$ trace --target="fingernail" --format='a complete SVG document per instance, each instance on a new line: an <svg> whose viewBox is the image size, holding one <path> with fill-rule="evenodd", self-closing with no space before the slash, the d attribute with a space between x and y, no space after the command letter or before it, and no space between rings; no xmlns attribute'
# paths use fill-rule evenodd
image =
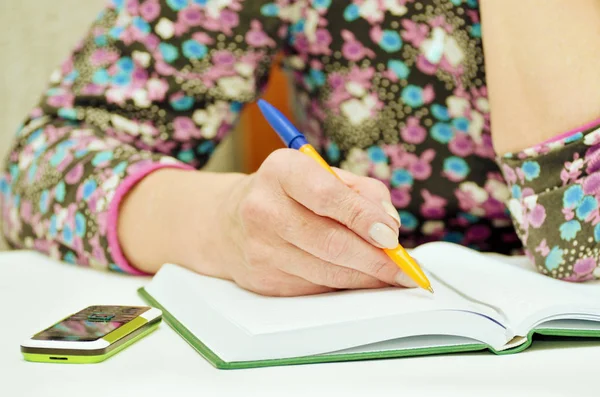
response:
<svg viewBox="0 0 600 397"><path fill-rule="evenodd" d="M403 272L399 272L395 277L395 282L401 286L409 288L414 288L418 287L418 284Z"/></svg>
<svg viewBox="0 0 600 397"><path fill-rule="evenodd" d="M382 248L395 248L398 244L398 236L391 228L386 225L379 222L372 225L369 231L370 237Z"/></svg>
<svg viewBox="0 0 600 397"><path fill-rule="evenodd" d="M390 216L394 218L394 219L398 224L399 227L401 223L401 222L398 211L397 210L390 201L382 201L382 204L384 209Z"/></svg>

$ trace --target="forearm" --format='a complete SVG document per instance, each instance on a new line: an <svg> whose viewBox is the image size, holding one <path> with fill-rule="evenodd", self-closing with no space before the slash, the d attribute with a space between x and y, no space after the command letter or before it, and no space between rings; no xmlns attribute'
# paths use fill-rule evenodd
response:
<svg viewBox="0 0 600 397"><path fill-rule="evenodd" d="M229 218L230 209L226 207L230 197L246 179L247 175L230 173L214 173L184 170L164 169L153 172L144 178L127 194L120 207L118 221L118 235L121 248L130 263L138 269L148 273L155 273L163 263L176 263L203 274L223 278L230 278L223 266L229 259L235 247L228 247Z"/></svg>

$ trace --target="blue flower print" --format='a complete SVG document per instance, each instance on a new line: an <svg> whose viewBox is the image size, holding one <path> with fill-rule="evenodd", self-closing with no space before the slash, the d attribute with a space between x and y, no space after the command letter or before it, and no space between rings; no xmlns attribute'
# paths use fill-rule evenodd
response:
<svg viewBox="0 0 600 397"><path fill-rule="evenodd" d="M457 179L463 179L469 174L470 170L469 166L463 158L452 156L445 159L443 166L444 172L448 174Z"/></svg>
<svg viewBox="0 0 600 397"><path fill-rule="evenodd" d="M548 255L545 259L545 267L549 270L551 271L556 269L562 264L563 260L563 255L564 251L557 246L554 246L550 251Z"/></svg>
<svg viewBox="0 0 600 397"><path fill-rule="evenodd" d="M182 44L182 51L185 57L189 59L201 59L205 57L207 53L207 48L205 45L198 42L195 40L191 39L186 41Z"/></svg>
<svg viewBox="0 0 600 397"><path fill-rule="evenodd" d="M431 107L431 112L433 116L437 119L441 121L446 121L450 120L450 116L449 116L447 107L437 104L433 104Z"/></svg>
<svg viewBox="0 0 600 397"><path fill-rule="evenodd" d="M56 215L52 215L50 219L49 231L48 229L48 231L51 237L55 237L57 234L57 219Z"/></svg>
<svg viewBox="0 0 600 397"><path fill-rule="evenodd" d="M96 181L92 179L93 180L87 180L83 185L83 199L88 200L91 196L95 191L97 187L97 185Z"/></svg>
<svg viewBox="0 0 600 397"><path fill-rule="evenodd" d="M585 196L579 205L576 210L576 214L577 218L583 221L590 215L592 211L596 210L598 206L597 200L592 196Z"/></svg>
<svg viewBox="0 0 600 397"><path fill-rule="evenodd" d="M418 225L418 221L416 217L411 213L407 211L399 211L399 215L401 220L402 229L408 230L411 231L416 229Z"/></svg>
<svg viewBox="0 0 600 397"><path fill-rule="evenodd" d="M142 18L138 16L135 16L132 21L132 25L138 29L141 32L146 35L150 33L151 29L149 23Z"/></svg>
<svg viewBox="0 0 600 397"><path fill-rule="evenodd" d="M339 147L335 142L332 142L327 145L326 152L328 157L330 161L335 163L335 162L339 161L341 153Z"/></svg>
<svg viewBox="0 0 600 397"><path fill-rule="evenodd" d="M411 173L407 170L403 169L396 169L392 172L391 179L391 183L392 187L411 186L413 185L413 177Z"/></svg>
<svg viewBox="0 0 600 397"><path fill-rule="evenodd" d="M58 109L57 114L61 117L68 120L77 120L77 113L75 109L71 108L62 108Z"/></svg>
<svg viewBox="0 0 600 397"><path fill-rule="evenodd" d="M279 6L274 3L267 3L261 7L261 14L264 16L270 17L274 17L278 16L279 12Z"/></svg>
<svg viewBox="0 0 600 397"><path fill-rule="evenodd" d="M86 219L84 215L80 212L75 213L75 232L79 237L83 237L86 231Z"/></svg>
<svg viewBox="0 0 600 397"><path fill-rule="evenodd" d="M563 197L563 207L572 209L578 206L583 198L583 190L581 186L577 184L572 186L565 190Z"/></svg>
<svg viewBox="0 0 600 397"><path fill-rule="evenodd" d="M122 71L127 73L131 73L134 69L135 65L133 61L130 57L122 57L116 62L116 66Z"/></svg>
<svg viewBox="0 0 600 397"><path fill-rule="evenodd" d="M63 229L63 239L65 243L70 244L73 242L73 234L71 229L67 224Z"/></svg>
<svg viewBox="0 0 600 397"><path fill-rule="evenodd" d="M562 224L559 228L560 233L562 240L570 241L575 238L577 234L581 229L581 225L579 221L575 220L571 220Z"/></svg>
<svg viewBox="0 0 600 397"><path fill-rule="evenodd" d="M117 86L122 87L129 85L131 81L131 74L124 72L120 72L118 73L112 77L111 81L113 85Z"/></svg>
<svg viewBox="0 0 600 397"><path fill-rule="evenodd" d="M520 186L518 185L513 185L511 188L511 190L512 198L519 199L520 199L522 195L522 191Z"/></svg>
<svg viewBox="0 0 600 397"><path fill-rule="evenodd" d="M104 34L103 34L96 36L94 39L94 43L99 47L103 47L107 45L108 44L108 40L106 35Z"/></svg>
<svg viewBox="0 0 600 397"><path fill-rule="evenodd" d="M325 74L320 70L316 69L311 69L310 72L310 77L313 83L318 87L322 86L325 84L326 80Z"/></svg>
<svg viewBox="0 0 600 397"><path fill-rule="evenodd" d="M48 211L50 202L49 191L47 190L43 190L40 196L39 207L40 213L44 214Z"/></svg>
<svg viewBox="0 0 600 397"><path fill-rule="evenodd" d="M345 20L349 22L350 22L354 21L360 17L360 10L357 4L349 4L344 11L343 15Z"/></svg>
<svg viewBox="0 0 600 397"><path fill-rule="evenodd" d="M186 96L182 96L178 98L170 101L171 106L176 110L181 111L183 111L188 110L192 108L194 104L194 100L192 97Z"/></svg>
<svg viewBox="0 0 600 397"><path fill-rule="evenodd" d="M215 145L213 141L205 141L203 142L197 146L196 151L197 153L202 155L211 154L215 149Z"/></svg>
<svg viewBox="0 0 600 397"><path fill-rule="evenodd" d="M463 241L464 237L463 233L457 232L449 232L443 236L442 240L448 242L459 244Z"/></svg>
<svg viewBox="0 0 600 397"><path fill-rule="evenodd" d="M468 119L463 117L462 117L452 120L452 125L455 129L463 132L467 132L469 128L470 123Z"/></svg>
<svg viewBox="0 0 600 397"><path fill-rule="evenodd" d="M111 160L113 157L113 152L109 151L104 151L102 152L98 152L94 157L91 162L93 166L98 166L106 162Z"/></svg>
<svg viewBox="0 0 600 397"><path fill-rule="evenodd" d="M57 202L62 203L64 200L66 193L66 188L65 183L64 181L60 181L56 186L54 191L55 199Z"/></svg>
<svg viewBox="0 0 600 397"><path fill-rule="evenodd" d="M76 264L76 261L77 259L75 255L72 251L68 251L63 257L63 261L72 264Z"/></svg>
<svg viewBox="0 0 600 397"><path fill-rule="evenodd" d="M166 2L170 8L176 11L178 11L184 8L188 5L189 0L167 0Z"/></svg>
<svg viewBox="0 0 600 397"><path fill-rule="evenodd" d="M95 71L92 77L92 81L94 84L101 85L107 85L110 80L110 76L107 71L107 70L102 68Z"/></svg>
<svg viewBox="0 0 600 397"><path fill-rule="evenodd" d="M474 23L470 28L470 34L472 37L479 38L481 37L481 24L479 23Z"/></svg>
<svg viewBox="0 0 600 397"><path fill-rule="evenodd" d="M446 123L435 123L431 129L431 135L433 139L441 143L446 144L454 137L454 132L450 125Z"/></svg>
<svg viewBox="0 0 600 397"><path fill-rule="evenodd" d="M583 138L583 134L582 132L578 132L567 137L564 141L566 143L571 143L579 140Z"/></svg>
<svg viewBox="0 0 600 397"><path fill-rule="evenodd" d="M207 5L208 0L192 0L193 3L199 5L203 7Z"/></svg>
<svg viewBox="0 0 600 397"><path fill-rule="evenodd" d="M594 236L595 242L600 242L600 223L596 225L594 229Z"/></svg>
<svg viewBox="0 0 600 397"><path fill-rule="evenodd" d="M404 62L397 60L389 60L387 65L388 69L392 71L399 79L407 79L410 73L410 69Z"/></svg>
<svg viewBox="0 0 600 397"><path fill-rule="evenodd" d="M401 49L403 43L398 32L390 30L384 30L381 39L379 43L380 47L388 53L395 52Z"/></svg>
<svg viewBox="0 0 600 397"><path fill-rule="evenodd" d="M177 48L177 47L167 43L160 43L159 45L159 49L161 54L163 58L166 62L171 63L176 60L179 56L179 52Z"/></svg>
<svg viewBox="0 0 600 397"><path fill-rule="evenodd" d="M370 159L375 163L380 163L387 162L388 158L382 149L378 146L372 146L367 149L367 155L368 153Z"/></svg>
<svg viewBox="0 0 600 397"><path fill-rule="evenodd" d="M417 107L422 106L424 102L423 97L423 90L421 87L413 85L407 85L402 91L401 97L404 102L409 106L414 108Z"/></svg>
<svg viewBox="0 0 600 397"><path fill-rule="evenodd" d="M331 3L332 0L311 0L312 6L317 9L321 9L322 10L327 9L330 7Z"/></svg>
<svg viewBox="0 0 600 397"><path fill-rule="evenodd" d="M178 159L186 163L189 163L193 161L195 156L193 150L189 149L185 150L183 150L178 153L177 156Z"/></svg>
<svg viewBox="0 0 600 397"><path fill-rule="evenodd" d="M527 161L525 162L524 162L521 168L524 174L527 181L531 181L537 178L540 174L540 166L538 162L534 161Z"/></svg>

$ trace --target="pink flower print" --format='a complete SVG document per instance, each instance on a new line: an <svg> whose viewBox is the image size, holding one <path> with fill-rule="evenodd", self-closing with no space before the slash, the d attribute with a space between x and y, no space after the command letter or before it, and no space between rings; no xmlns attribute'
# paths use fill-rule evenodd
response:
<svg viewBox="0 0 600 397"><path fill-rule="evenodd" d="M483 210L484 210L487 217L493 219L504 219L508 216L505 213L506 206L503 203L497 200L490 196L482 205Z"/></svg>
<svg viewBox="0 0 600 397"><path fill-rule="evenodd" d="M246 33L245 38L246 41L250 46L259 48L267 46L268 47L275 47L275 42L264 32L262 28L262 24L257 20L252 20L250 30Z"/></svg>
<svg viewBox="0 0 600 397"><path fill-rule="evenodd" d="M410 203L412 198L408 188L395 188L390 190L392 204L397 208L406 208Z"/></svg>
<svg viewBox="0 0 600 397"><path fill-rule="evenodd" d="M589 195L596 195L600 193L600 173L595 173L583 179L583 188L584 194Z"/></svg>
<svg viewBox="0 0 600 397"><path fill-rule="evenodd" d="M139 4L138 0L126 0L126 10L128 14L132 15L136 15L138 14L138 10Z"/></svg>
<svg viewBox="0 0 600 397"><path fill-rule="evenodd" d="M584 159L587 165L586 170L587 174L591 174L599 170L600 170L600 145L594 145L586 151Z"/></svg>
<svg viewBox="0 0 600 397"><path fill-rule="evenodd" d="M178 140L184 142L188 141L193 138L201 138L201 132L195 125L191 118L181 116L175 118L173 122L174 133L173 137Z"/></svg>
<svg viewBox="0 0 600 397"><path fill-rule="evenodd" d="M27 223L30 223L33 211L32 210L32 205L31 201L27 200L22 200L20 208L20 214L23 221Z"/></svg>
<svg viewBox="0 0 600 397"><path fill-rule="evenodd" d="M61 67L61 71L62 75L67 75L73 71L73 57L69 57L62 63Z"/></svg>
<svg viewBox="0 0 600 397"><path fill-rule="evenodd" d="M341 31L341 35L344 41L342 48L342 53L345 58L351 61L359 61L365 57L374 58L375 56L374 52L368 48L367 48L359 41L355 37L353 33L345 29Z"/></svg>
<svg viewBox="0 0 600 397"><path fill-rule="evenodd" d="M207 33L203 32L197 32L192 34L192 39L193 39L201 44L203 44L208 46L214 43L214 39L211 38Z"/></svg>
<svg viewBox="0 0 600 397"><path fill-rule="evenodd" d="M95 50L92 54L90 58L90 62L93 67L102 66L116 62L120 58L118 53L101 48Z"/></svg>
<svg viewBox="0 0 600 397"><path fill-rule="evenodd" d="M430 20L429 23L433 28L438 27L442 27L447 33L451 33L453 29L451 25L448 23L443 15L438 15Z"/></svg>
<svg viewBox="0 0 600 397"><path fill-rule="evenodd" d="M401 36L406 42L412 43L415 47L419 48L424 40L428 37L429 33L429 27L425 24L417 23L407 18L403 18L401 23L403 28Z"/></svg>
<svg viewBox="0 0 600 397"><path fill-rule="evenodd" d="M547 244L547 243L546 239L543 239L535 249L535 253L536 252L540 253L541 256L546 257L549 253L550 250Z"/></svg>
<svg viewBox="0 0 600 397"><path fill-rule="evenodd" d="M466 157L472 154L474 149L474 145L472 140L467 134L461 133L457 133L454 137L449 143L449 148L452 153L458 156L462 157Z"/></svg>
<svg viewBox="0 0 600 397"><path fill-rule="evenodd" d="M139 6L139 12L143 19L147 21L147 22L151 22L155 20L160 14L161 8L157 0L147 0Z"/></svg>
<svg viewBox="0 0 600 397"><path fill-rule="evenodd" d="M57 95L53 95L48 97L47 103L51 106L56 107L61 107L72 108L74 103L74 95L69 92L65 92L63 89L63 92Z"/></svg>
<svg viewBox="0 0 600 397"><path fill-rule="evenodd" d="M409 170L413 176L415 180L424 180L430 177L432 172L432 168L430 164L435 156L435 150L429 149L424 151L418 160L414 162L410 165Z"/></svg>
<svg viewBox="0 0 600 397"><path fill-rule="evenodd" d="M138 88L144 88L148 79L148 72L144 69L140 68L136 68L133 72L131 76L132 78L131 88L135 89Z"/></svg>
<svg viewBox="0 0 600 397"><path fill-rule="evenodd" d="M309 49L310 53L315 54L319 54L330 55L332 51L331 50L330 45L332 41L331 35L328 29L318 28L315 33L315 39L309 43Z"/></svg>
<svg viewBox="0 0 600 397"><path fill-rule="evenodd" d="M515 184L517 180L516 178L516 174L512 168L505 164L502 164L502 170L504 177L509 184Z"/></svg>
<svg viewBox="0 0 600 397"><path fill-rule="evenodd" d="M222 50L221 51L217 51L213 54L211 59L213 64L216 66L224 67L225 66L233 66L236 60L235 56L230 51Z"/></svg>
<svg viewBox="0 0 600 397"><path fill-rule="evenodd" d="M401 128L400 132L401 136L405 142L413 144L418 144L422 143L425 139L427 135L427 130L420 125L420 121L417 117L411 116L407 120L405 127Z"/></svg>
<svg viewBox="0 0 600 397"><path fill-rule="evenodd" d="M90 95L94 96L101 95L104 91L105 87L92 83L86 85L82 88L81 93L84 95Z"/></svg>
<svg viewBox="0 0 600 397"><path fill-rule="evenodd" d="M485 242L491 235L491 230L489 226L485 225L473 225L467 230L465 234L465 238L466 242Z"/></svg>
<svg viewBox="0 0 600 397"><path fill-rule="evenodd" d="M573 270L574 272L579 274L580 275L587 274L593 271L597 266L596 260L592 257L588 257L586 258L582 258L577 261L573 266Z"/></svg>
<svg viewBox="0 0 600 397"><path fill-rule="evenodd" d="M541 205L537 204L531 211L528 215L529 224L534 228L538 228L542 226L545 220L546 216L546 212L545 208Z"/></svg>
<svg viewBox="0 0 600 397"><path fill-rule="evenodd" d="M481 157L493 160L497 157L492 144L491 134L485 134L481 136L481 143L476 145L475 146L475 154Z"/></svg>
<svg viewBox="0 0 600 397"><path fill-rule="evenodd" d="M416 65L419 70L424 73L428 75L433 75L436 73L438 66L428 61L423 54L419 54L421 55L418 55Z"/></svg>
<svg viewBox="0 0 600 397"><path fill-rule="evenodd" d="M446 211L444 207L447 205L447 200L442 197L430 193L427 189L421 190L421 195L424 201L420 209L422 215L429 219L441 219L445 217Z"/></svg>
<svg viewBox="0 0 600 397"><path fill-rule="evenodd" d="M161 41L160 40L157 35L151 34L149 34L145 36L139 41L141 41L145 44L146 48L150 51L155 51L158 47Z"/></svg>
<svg viewBox="0 0 600 397"><path fill-rule="evenodd" d="M435 97L435 93L432 85L430 84L429 84L424 87L423 86L422 95L423 101L426 105L427 104L431 103L434 99Z"/></svg>
<svg viewBox="0 0 600 397"><path fill-rule="evenodd" d="M203 14L199 8L195 7L189 7L182 9L179 13L178 18L178 22L180 21L188 26L192 26L193 27L198 26L202 23L203 19Z"/></svg>

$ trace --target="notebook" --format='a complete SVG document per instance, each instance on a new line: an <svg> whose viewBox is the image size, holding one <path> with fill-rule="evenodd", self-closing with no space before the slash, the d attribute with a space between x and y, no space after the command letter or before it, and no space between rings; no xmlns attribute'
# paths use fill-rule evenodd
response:
<svg viewBox="0 0 600 397"><path fill-rule="evenodd" d="M385 289L343 291L303 297L265 297L239 288L232 282L203 276L173 264L164 265L148 285L138 291L149 304L162 310L165 321L216 368L230 369L412 356L485 350L500 354L521 352L531 345L533 334L576 337L600 337L600 285L575 284L549 278L534 271L508 264L499 259L451 243L433 242L411 251L431 280L435 295L420 289L389 288Z"/></svg>

